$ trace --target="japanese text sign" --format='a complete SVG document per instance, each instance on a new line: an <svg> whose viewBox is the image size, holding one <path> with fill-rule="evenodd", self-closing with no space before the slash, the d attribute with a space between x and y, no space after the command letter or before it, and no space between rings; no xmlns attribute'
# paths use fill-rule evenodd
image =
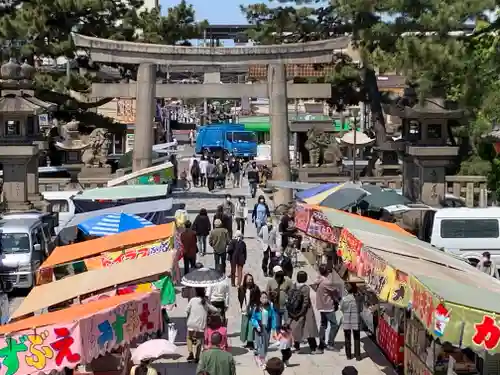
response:
<svg viewBox="0 0 500 375"><path fill-rule="evenodd" d="M417 280L413 276L410 279L410 288L412 292L411 304L414 312L419 319L424 325L425 328L432 331L433 315L435 308L434 298L432 294Z"/></svg>
<svg viewBox="0 0 500 375"><path fill-rule="evenodd" d="M338 241L338 232L337 228L331 226L326 215L322 212L317 210L313 210L310 216L307 233L310 236L329 243L336 244Z"/></svg>
<svg viewBox="0 0 500 375"><path fill-rule="evenodd" d="M54 370L59 371L65 367L74 368L77 364L81 362L81 346L80 329L77 323L67 325L47 326L39 329L20 332L12 336L5 336L0 339L0 374L5 375L28 374L42 372L48 373Z"/></svg>
<svg viewBox="0 0 500 375"><path fill-rule="evenodd" d="M118 306L113 309L95 314L88 318L81 321L81 334L83 345L83 350L82 354L83 362L88 363L93 359L125 343L129 343L134 339L146 333L152 333L161 329L161 315L160 296L157 292L144 295L141 299L129 301Z"/></svg>
<svg viewBox="0 0 500 375"><path fill-rule="evenodd" d="M104 267L109 267L115 264L121 263L128 260L133 260L156 254L165 252L169 251L170 247L170 240L165 240L132 248L122 251L104 253L101 257L102 265Z"/></svg>
<svg viewBox="0 0 500 375"><path fill-rule="evenodd" d="M300 204L297 204L295 211L294 217L295 225L296 228L305 233L307 233L311 212L312 210L308 207L304 205Z"/></svg>
<svg viewBox="0 0 500 375"><path fill-rule="evenodd" d="M160 297L159 292L142 295L142 298L124 303L113 308L102 311L90 317L82 318L79 322L68 324L56 324L19 332L9 336L5 335L0 338L0 375L24 375L42 372L47 374L53 371L62 371L65 367L73 368L82 363L89 363L93 358L106 353L134 339L147 332L155 332L161 328L161 320Z"/></svg>
<svg viewBox="0 0 500 375"><path fill-rule="evenodd" d="M357 272L357 265L358 259L360 255L362 244L347 228L343 228L341 232L338 244L338 253L341 257L348 270Z"/></svg>

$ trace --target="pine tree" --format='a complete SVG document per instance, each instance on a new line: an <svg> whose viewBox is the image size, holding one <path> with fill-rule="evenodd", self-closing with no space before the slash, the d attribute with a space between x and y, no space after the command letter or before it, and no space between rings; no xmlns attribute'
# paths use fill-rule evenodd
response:
<svg viewBox="0 0 500 375"><path fill-rule="evenodd" d="M170 44L184 43L199 34L200 30L206 26L206 22L195 23L195 9L184 0L176 6L169 8L166 16L162 16L159 9L144 11L140 9L145 3L141 0L32 0L23 2L14 12L6 12L0 19L0 42L3 46L2 51L2 61L13 56L34 64L36 59L65 57L88 69L89 73L83 76L73 70L68 78L65 71L52 70L38 72L35 77L37 96L60 105L60 110L55 114L59 119L68 120L75 118L83 123L110 128L115 125L113 121L88 111L91 107L98 107L112 98L93 103L84 103L75 99L69 92L89 93L91 83L97 80L95 73L101 66L90 62L87 58L79 56L71 38L72 32L95 37L139 42ZM120 66L120 72L124 73L130 71L134 74L135 66Z"/></svg>
<svg viewBox="0 0 500 375"><path fill-rule="evenodd" d="M302 41L331 38L342 35L350 35L361 58L358 64L344 57L337 60L333 76L327 77L332 83L331 105L342 108L347 102L368 101L375 121L373 126L377 136L377 146L383 149L386 142L385 124L381 106L382 97L377 86L375 68L398 71L407 77L408 84L416 89L420 97L437 96L454 99L468 110L468 115L474 118L477 112L478 84L483 83L486 76L473 65L476 61L472 56L478 47L477 30L471 35L457 35L452 32L462 27L465 22L486 20L498 3L493 0L467 1L463 0L427 1L380 0L375 2L360 0L298 0L294 1L278 0L279 6L271 8L262 3L241 8L249 22L256 27L248 35L256 42L266 44L275 42ZM494 21L481 35L492 35L488 32L496 30L500 21ZM498 68L490 66L490 71L497 75ZM356 90L349 89L352 85ZM486 84L491 87L491 81Z"/></svg>

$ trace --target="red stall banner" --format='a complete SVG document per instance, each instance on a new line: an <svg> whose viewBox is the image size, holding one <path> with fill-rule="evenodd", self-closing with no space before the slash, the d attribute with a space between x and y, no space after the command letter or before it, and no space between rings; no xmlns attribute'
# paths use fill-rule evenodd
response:
<svg viewBox="0 0 500 375"><path fill-rule="evenodd" d="M295 227L301 231L305 233L307 233L307 229L309 224L310 216L312 211L308 206L301 204L297 204L295 210L294 221L295 219Z"/></svg>
<svg viewBox="0 0 500 375"><path fill-rule="evenodd" d="M330 224L327 217L322 211L314 209L306 205L301 204L297 204L295 210L295 227L309 236L319 240L333 244L337 244L340 234L340 228L335 227Z"/></svg>

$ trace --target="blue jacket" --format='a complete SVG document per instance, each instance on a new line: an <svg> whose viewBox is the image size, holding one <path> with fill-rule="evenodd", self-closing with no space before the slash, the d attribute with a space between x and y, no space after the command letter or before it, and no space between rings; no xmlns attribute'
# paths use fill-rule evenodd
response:
<svg viewBox="0 0 500 375"><path fill-rule="evenodd" d="M270 304L269 307L269 321L267 325L267 330L271 331L272 330L276 330L277 328L277 314L276 310L273 305L274 304ZM260 310L261 309L253 309L253 311L251 317L251 323L254 328L257 328L262 327L262 314Z"/></svg>

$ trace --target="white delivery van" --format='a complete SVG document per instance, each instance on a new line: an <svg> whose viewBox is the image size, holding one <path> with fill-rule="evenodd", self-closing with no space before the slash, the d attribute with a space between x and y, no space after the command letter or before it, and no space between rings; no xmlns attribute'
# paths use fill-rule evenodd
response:
<svg viewBox="0 0 500 375"><path fill-rule="evenodd" d="M431 243L431 245L469 260L471 264L475 265L482 259L482 253L486 251L490 252L495 263L500 267L500 207L489 207L487 208L445 208L426 211L423 218L422 227L419 234L420 239Z"/></svg>
<svg viewBox="0 0 500 375"><path fill-rule="evenodd" d="M55 229L57 234L61 229L65 227L68 222L72 219L75 214L75 206L72 197L80 193L77 189L72 191L47 191L41 192L45 200L51 203L52 207L52 212L57 212L59 216L59 226Z"/></svg>

